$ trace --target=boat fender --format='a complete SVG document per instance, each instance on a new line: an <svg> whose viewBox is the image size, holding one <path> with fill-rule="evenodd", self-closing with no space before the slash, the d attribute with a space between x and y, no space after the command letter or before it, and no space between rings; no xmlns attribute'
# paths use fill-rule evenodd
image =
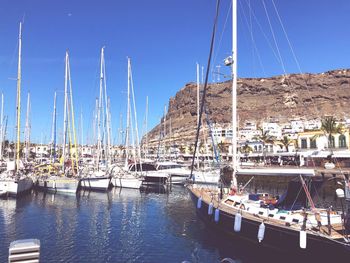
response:
<svg viewBox="0 0 350 263"><path fill-rule="evenodd" d="M300 248L305 249L306 249L307 243L307 234L305 230L301 230L300 233L300 237L299 242Z"/></svg>
<svg viewBox="0 0 350 263"><path fill-rule="evenodd" d="M262 222L259 227L258 232L257 238L258 238L259 243L264 239L265 227L264 222Z"/></svg>
<svg viewBox="0 0 350 263"><path fill-rule="evenodd" d="M240 232L241 228L242 215L239 213L238 212L235 216L234 227L234 231L236 232Z"/></svg>
<svg viewBox="0 0 350 263"><path fill-rule="evenodd" d="M213 203L210 203L208 207L208 215L212 215L213 213Z"/></svg>
<svg viewBox="0 0 350 263"><path fill-rule="evenodd" d="M198 197L197 204L197 209L200 209L202 205L202 197L200 197L199 199Z"/></svg>
<svg viewBox="0 0 350 263"><path fill-rule="evenodd" d="M245 206L246 205L242 204L240 205L240 209L245 210Z"/></svg>
<svg viewBox="0 0 350 263"><path fill-rule="evenodd" d="M215 210L214 219L217 224L219 222L220 212L219 208L216 208Z"/></svg>

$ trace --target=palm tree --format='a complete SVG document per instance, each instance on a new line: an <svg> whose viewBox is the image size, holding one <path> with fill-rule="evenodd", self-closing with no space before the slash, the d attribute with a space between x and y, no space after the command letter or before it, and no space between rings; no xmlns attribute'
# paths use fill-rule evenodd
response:
<svg viewBox="0 0 350 263"><path fill-rule="evenodd" d="M333 134L341 134L343 130L343 126L341 124L337 125L336 122L335 118L332 116L328 116L324 118L321 123L321 130L324 131L324 132L327 137L327 143L328 148L332 149L333 143L332 145Z"/></svg>
<svg viewBox="0 0 350 263"><path fill-rule="evenodd" d="M285 135L284 137L283 135L283 139L279 141L282 145L283 146L285 147L287 152L289 152L289 145L293 143L293 140L289 139L289 137Z"/></svg>
<svg viewBox="0 0 350 263"><path fill-rule="evenodd" d="M219 142L221 143L217 143L219 144L217 145L220 152L221 153L226 153L227 151L227 147L225 143L223 142Z"/></svg>
<svg viewBox="0 0 350 263"><path fill-rule="evenodd" d="M244 154L246 161L248 161L248 157L249 153L253 152L252 146L251 148L247 143L242 147L241 146L240 152Z"/></svg>
<svg viewBox="0 0 350 263"><path fill-rule="evenodd" d="M269 135L269 131L263 131L260 127L260 129L262 132L262 134L257 136L254 136L253 139L260 141L263 143L263 147L262 151L264 158L264 164L266 160L265 151L265 147L267 143L274 143L276 139L274 136Z"/></svg>

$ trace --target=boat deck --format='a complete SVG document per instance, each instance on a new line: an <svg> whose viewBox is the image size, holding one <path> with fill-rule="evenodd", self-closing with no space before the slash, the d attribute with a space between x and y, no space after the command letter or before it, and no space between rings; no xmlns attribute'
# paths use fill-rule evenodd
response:
<svg viewBox="0 0 350 263"><path fill-rule="evenodd" d="M300 224L296 223L280 222L282 221L272 218L271 218L257 214L253 214L237 207L229 206L224 204L219 201L219 191L203 187L204 188L199 188L189 185L188 188L196 197L201 197L204 202L208 204L212 201L214 208L219 207L220 210L234 216L237 213L241 213L243 217L252 220L259 222L263 222L266 224L273 225L287 229L291 229L296 231L300 231ZM320 230L319 228L307 229L308 233L315 235L321 235L326 237L330 239L343 239L342 230L342 224L331 224L331 232L329 235L329 230L327 225L320 226Z"/></svg>

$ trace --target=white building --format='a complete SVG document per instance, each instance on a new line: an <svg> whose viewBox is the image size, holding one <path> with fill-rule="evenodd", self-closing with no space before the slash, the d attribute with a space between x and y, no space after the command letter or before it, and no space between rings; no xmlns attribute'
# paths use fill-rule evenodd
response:
<svg viewBox="0 0 350 263"><path fill-rule="evenodd" d="M276 122L263 122L263 130L264 134L265 132L269 135L274 137L278 139L281 139L282 137L282 129L280 125Z"/></svg>

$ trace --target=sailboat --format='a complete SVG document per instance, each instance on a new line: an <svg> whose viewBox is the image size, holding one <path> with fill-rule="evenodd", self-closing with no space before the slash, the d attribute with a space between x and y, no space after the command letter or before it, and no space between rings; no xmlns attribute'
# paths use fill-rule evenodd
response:
<svg viewBox="0 0 350 263"><path fill-rule="evenodd" d="M102 111L103 97L107 101L106 83L105 76L104 46L101 50L100 73L100 85L98 107L97 118L98 118L97 122L98 128L97 149L94 167L85 167L81 172L81 177L80 184L83 189L104 191L108 190L111 183L111 179L110 172L108 169L109 161L110 138L107 138L107 146L103 151L102 146L102 129L101 125L102 121ZM105 111L106 115L107 125L109 122L109 111L107 106ZM105 96L103 96L103 88L104 86L104 90ZM108 126L106 131L108 132Z"/></svg>
<svg viewBox="0 0 350 263"><path fill-rule="evenodd" d="M133 92L133 87L131 84L132 80L131 73L131 61L128 57L128 79L127 102L127 118L126 137L125 142L126 140L125 153L125 163L124 167L118 166L120 165L115 164L111 170L112 178L112 183L115 187L130 188L139 189L141 186L143 181L141 177L136 172L136 170L133 171L129 169L130 167L128 163L129 157L129 149L130 145L129 144L130 136L131 116L130 93L131 87Z"/></svg>
<svg viewBox="0 0 350 263"><path fill-rule="evenodd" d="M70 99L71 105L69 105L68 88L68 83L70 84L70 74L69 55L67 50L65 57L65 73L64 96L64 128L62 162L62 170L60 170L60 164L56 162L56 95L56 91L54 97L54 103L52 127L52 147L51 152L52 156L50 164L45 164L35 167L39 175L37 178L36 186L40 189L46 191L64 193L76 193L79 187L79 181L77 177L77 173L73 163L77 164L77 161L67 160L66 159L67 126L69 117L69 106L71 110L72 128L75 131L74 122L74 115L72 97L72 87L70 86ZM77 148L75 142L75 150Z"/></svg>
<svg viewBox="0 0 350 263"><path fill-rule="evenodd" d="M253 193L245 192L244 187L239 189L236 178L237 169L236 120L237 64L237 1L232 0L232 31L233 39L232 56L229 63L232 67L233 137L233 168L224 166L220 177L221 183L220 188L199 187L194 184L188 185L189 192L196 207L197 214L212 228L224 233L232 239L246 240L260 247L278 249L289 255L311 256L318 259L331 258L335 263L350 257L350 235L349 216L345 220L344 211L337 211L331 208L324 209L315 207L312 197L318 186L323 183L313 179L313 175L306 176L299 174L298 181L290 181L286 193L280 197L271 196L267 193ZM337 198L345 198L343 189L337 189Z"/></svg>
<svg viewBox="0 0 350 263"><path fill-rule="evenodd" d="M7 161L7 169L0 176L0 195L16 196L21 194L31 189L33 185L33 181L24 168L24 166L20 158L20 110L21 102L20 104L21 94L21 59L22 37L22 23L20 23L19 28L19 41L18 64L17 91L16 114L16 127L17 141L15 150L14 161Z"/></svg>

